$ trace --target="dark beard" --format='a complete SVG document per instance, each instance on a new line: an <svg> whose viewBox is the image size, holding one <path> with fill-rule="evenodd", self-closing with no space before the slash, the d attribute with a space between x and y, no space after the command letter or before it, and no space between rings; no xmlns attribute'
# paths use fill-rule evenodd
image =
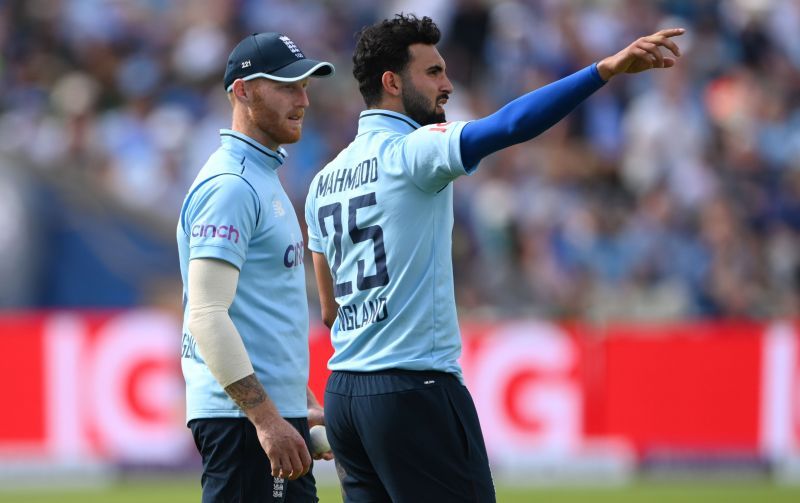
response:
<svg viewBox="0 0 800 503"><path fill-rule="evenodd" d="M427 99L413 86L409 80L404 79L403 84L402 102L406 115L418 123L422 126L446 122L445 113L436 113L436 107L435 102L432 107Z"/></svg>

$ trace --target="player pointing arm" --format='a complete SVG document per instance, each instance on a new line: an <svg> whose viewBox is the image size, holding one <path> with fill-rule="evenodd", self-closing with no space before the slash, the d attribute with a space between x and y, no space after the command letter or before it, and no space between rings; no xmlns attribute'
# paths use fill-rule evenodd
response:
<svg viewBox="0 0 800 503"><path fill-rule="evenodd" d="M680 28L662 30L652 35L640 38L618 53L572 75L525 95L510 103L491 116L467 124L462 132L461 149L465 166L474 166L484 157L498 150L531 139L545 131L564 117L611 78L624 73L637 73L655 68L669 68L675 65L675 59L663 56L659 47L666 47L676 58L680 56L679 48L670 38L683 34L685 30Z"/></svg>
<svg viewBox="0 0 800 503"><path fill-rule="evenodd" d="M453 179L474 171L483 157L498 150L531 139L553 125L616 75L674 66L675 59L661 55L661 47L678 57L679 49L670 39L684 32L680 29L665 30L639 39L616 54L556 82L518 98L488 117L470 122L446 122L445 107L453 88L446 72L446 63L435 47L441 34L431 18L399 15L361 30L353 58L354 74L368 109L360 114L357 138L314 177L306 202L306 219L324 320L330 328L334 348L325 397L328 438L344 474L342 481L346 501L494 501L495 495L479 421L470 395L464 385L458 361L461 349L452 275Z"/></svg>

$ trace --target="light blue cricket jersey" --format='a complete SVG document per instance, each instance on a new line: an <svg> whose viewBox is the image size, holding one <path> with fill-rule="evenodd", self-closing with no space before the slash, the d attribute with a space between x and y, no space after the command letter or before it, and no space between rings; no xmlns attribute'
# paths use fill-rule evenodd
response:
<svg viewBox="0 0 800 503"><path fill-rule="evenodd" d="M188 329L187 275L189 259L212 258L226 261L240 269L237 291L229 313L243 340L257 377L284 418L307 417L306 389L309 363L308 342L309 323L303 263L304 242L300 227L292 205L281 185L276 171L284 162L285 152L269 150L243 134L229 130L221 130L221 147L211 156L194 181L183 204L177 234L181 271L184 287L184 310L182 368L186 383L187 419L219 417L244 417L243 413L224 391L208 369Z"/></svg>
<svg viewBox="0 0 800 503"><path fill-rule="evenodd" d="M316 175L311 185L305 207L310 250L325 254L334 279L336 300L339 304L338 317L331 333L334 354L328 363L331 370L370 371L393 368L416 370L436 370L461 375L460 365L461 341L455 304L452 261L453 195L451 180L467 174L460 157L460 131L467 122L453 122L422 127L407 116L387 110L366 110L360 116L358 133L353 142Z"/></svg>

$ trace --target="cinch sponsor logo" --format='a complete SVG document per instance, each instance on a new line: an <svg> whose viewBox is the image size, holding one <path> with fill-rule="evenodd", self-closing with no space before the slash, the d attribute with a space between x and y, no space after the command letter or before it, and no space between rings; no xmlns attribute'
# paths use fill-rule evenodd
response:
<svg viewBox="0 0 800 503"><path fill-rule="evenodd" d="M192 237L216 238L216 237L230 240L237 244L240 236L240 235L233 225L224 225L218 226L210 224L200 224L192 227Z"/></svg>
<svg viewBox="0 0 800 503"><path fill-rule="evenodd" d="M298 266L303 264L304 258L304 243L302 239L300 242L294 244L290 244L287 248L284 255L284 263L285 267L290 268Z"/></svg>

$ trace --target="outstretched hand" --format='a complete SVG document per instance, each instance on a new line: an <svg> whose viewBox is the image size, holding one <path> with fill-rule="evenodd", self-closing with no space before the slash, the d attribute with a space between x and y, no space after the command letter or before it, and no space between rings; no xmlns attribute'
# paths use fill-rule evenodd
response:
<svg viewBox="0 0 800 503"><path fill-rule="evenodd" d="M616 54L608 57L599 62L597 67L601 78L606 81L616 75L624 73L637 73L655 68L669 68L675 65L677 59L661 54L660 46L667 48L676 58L681 56L679 48L670 38L682 35L686 30L682 28L673 28L659 31L651 35L639 38L627 47Z"/></svg>

